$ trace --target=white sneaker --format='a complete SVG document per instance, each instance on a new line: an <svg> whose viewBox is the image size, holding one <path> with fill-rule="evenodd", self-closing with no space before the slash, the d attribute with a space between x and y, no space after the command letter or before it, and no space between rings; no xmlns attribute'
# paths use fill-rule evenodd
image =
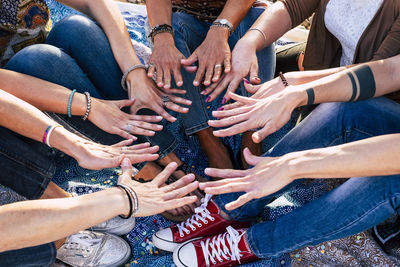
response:
<svg viewBox="0 0 400 267"><path fill-rule="evenodd" d="M91 230L97 232L107 233L117 235L123 235L127 234L134 228L135 224L135 219L134 217L127 219L123 219L118 216L110 219L97 225L91 227L87 230ZM70 182L69 187L67 191L71 193L74 196L82 195L85 194L92 193L106 189L106 187L74 182Z"/></svg>
<svg viewBox="0 0 400 267"><path fill-rule="evenodd" d="M57 251L57 259L74 267L113 267L122 265L128 261L131 254L131 250L129 244L120 237L111 235L106 233L99 233L88 231L81 231L79 233L69 236L64 244Z"/></svg>

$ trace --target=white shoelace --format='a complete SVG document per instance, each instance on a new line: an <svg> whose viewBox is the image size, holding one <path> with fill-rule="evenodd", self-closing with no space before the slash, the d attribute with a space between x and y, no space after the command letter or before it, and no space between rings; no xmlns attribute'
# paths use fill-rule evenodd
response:
<svg viewBox="0 0 400 267"><path fill-rule="evenodd" d="M239 242L241 238L244 233L241 234L229 225L227 228L227 232L213 237L200 242L202 248L205 261L207 266L210 266L210 260L213 264L217 264L216 258L219 262L223 262L225 258L225 260L231 260L235 261L236 260L240 263L240 259L242 255L239 249ZM209 252L209 248L211 249L211 253Z"/></svg>
<svg viewBox="0 0 400 267"><path fill-rule="evenodd" d="M102 239L96 238L95 238L94 234L93 236L87 233L76 233L78 234L71 235L68 239L65 244L65 248L67 249L80 251L88 253L90 252L92 247L100 243Z"/></svg>
<svg viewBox="0 0 400 267"><path fill-rule="evenodd" d="M177 225L179 231L180 237L184 237L184 231L186 234L190 234L190 230L188 228L190 227L191 230L194 231L196 230L196 226L201 227L202 226L201 222L205 223L203 224L208 224L208 218L210 221L214 221L214 217L211 216L210 213L206 207L207 207L208 203L211 199L212 195L206 194L204 198L200 200L202 202L201 206L196 208L195 210L195 214L190 218L189 218L185 221Z"/></svg>

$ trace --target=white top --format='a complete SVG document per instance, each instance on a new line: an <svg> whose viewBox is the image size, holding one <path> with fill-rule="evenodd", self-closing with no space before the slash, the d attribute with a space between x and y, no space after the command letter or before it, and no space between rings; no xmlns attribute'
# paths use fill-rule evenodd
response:
<svg viewBox="0 0 400 267"><path fill-rule="evenodd" d="M342 48L342 54L340 62L341 66L353 64L354 54L359 40L365 30L375 15L382 4L384 0L330 0L326 7L325 20L325 27L340 41Z"/></svg>

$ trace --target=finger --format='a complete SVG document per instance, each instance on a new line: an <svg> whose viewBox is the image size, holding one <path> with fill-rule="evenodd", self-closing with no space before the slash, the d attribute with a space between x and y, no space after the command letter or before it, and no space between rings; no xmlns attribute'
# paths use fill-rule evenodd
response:
<svg viewBox="0 0 400 267"><path fill-rule="evenodd" d="M225 105L219 109L220 111L223 110L228 110L236 108L243 106L243 104L239 102L235 102L235 103Z"/></svg>
<svg viewBox="0 0 400 267"><path fill-rule="evenodd" d="M244 86L247 92L252 93L250 94L255 94L261 86L262 85L253 85L247 80L244 81Z"/></svg>
<svg viewBox="0 0 400 267"><path fill-rule="evenodd" d="M174 88L167 89L163 88L163 91L169 94L185 94L186 92L186 90L185 90Z"/></svg>
<svg viewBox="0 0 400 267"><path fill-rule="evenodd" d="M162 172L161 172L154 178L152 182L156 184L159 188L162 184L164 184L168 177L172 175L172 173L176 170L177 166L177 163L175 162L171 162L164 168Z"/></svg>
<svg viewBox="0 0 400 267"><path fill-rule="evenodd" d="M154 136L155 134L155 132L151 130L147 130L133 125L134 124L130 124L132 125L130 131L130 133L139 135L148 136Z"/></svg>
<svg viewBox="0 0 400 267"><path fill-rule="evenodd" d="M159 155L157 154L139 154L141 155L133 154L127 154L129 155L125 155L132 163L133 164L144 162L154 161L158 159L159 157Z"/></svg>
<svg viewBox="0 0 400 267"><path fill-rule="evenodd" d="M155 131L159 131L163 129L163 126L158 124L154 124L142 121L138 121L134 120L135 121L129 121L129 124L132 125L136 126L140 128Z"/></svg>
<svg viewBox="0 0 400 267"><path fill-rule="evenodd" d="M173 209L178 208L183 206L192 204L192 203L196 202L197 198L196 196L188 196L186 197L165 201L165 207L168 209Z"/></svg>
<svg viewBox="0 0 400 267"><path fill-rule="evenodd" d="M249 165L254 166L260 162L263 158L264 157L261 157L253 155L249 149L249 148L246 147L243 151L243 154L246 161Z"/></svg>
<svg viewBox="0 0 400 267"><path fill-rule="evenodd" d="M119 178L119 181L122 182L126 181L130 181L132 176L132 165L131 160L125 157L122 161L121 163L121 167L122 173Z"/></svg>
<svg viewBox="0 0 400 267"><path fill-rule="evenodd" d="M193 174L187 174L171 184L168 185L163 187L163 190L166 192L170 192L178 189L184 186L185 186L190 183L195 179L195 175Z"/></svg>
<svg viewBox="0 0 400 267"><path fill-rule="evenodd" d="M194 63L198 61L198 56L197 58L196 50L189 58L185 59L181 59L181 64L185 66L190 66L194 64Z"/></svg>
<svg viewBox="0 0 400 267"><path fill-rule="evenodd" d="M220 82L218 86L209 97L213 100L222 92L226 89L229 84L230 80L226 75L223 80ZM223 105L224 104L227 102L227 99L224 97L222 100L221 104Z"/></svg>
<svg viewBox="0 0 400 267"><path fill-rule="evenodd" d="M211 84L211 80L213 76L214 70L215 67L213 65L209 64L206 69L206 71L203 83L205 86L209 86Z"/></svg>
<svg viewBox="0 0 400 267"><path fill-rule="evenodd" d="M135 140L131 139L127 139L129 140L124 140L113 145L110 146L115 147L124 147L129 145L133 143L132 142Z"/></svg>
<svg viewBox="0 0 400 267"><path fill-rule="evenodd" d="M224 96L223 99L222 104L224 104L228 101L229 101L231 97L230 98L230 93L232 93L236 91L240 83L240 79L238 79L236 78L231 81L228 86L227 91Z"/></svg>
<svg viewBox="0 0 400 267"><path fill-rule="evenodd" d="M169 97L172 101L176 103L181 104L188 106L190 106L192 103L192 101L181 97L170 95L169 96Z"/></svg>
<svg viewBox="0 0 400 267"><path fill-rule="evenodd" d="M198 67L196 66L183 66L186 71L188 72L192 72L192 73L197 71Z"/></svg>
<svg viewBox="0 0 400 267"><path fill-rule="evenodd" d="M234 125L231 127L225 129L219 130L213 132L214 136L218 137L222 137L231 136L242 133L255 128L250 121L247 121Z"/></svg>
<svg viewBox="0 0 400 267"><path fill-rule="evenodd" d="M222 66L221 64L217 64L216 66L215 64L214 71L214 75L212 79L212 82L218 82L221 76L222 72Z"/></svg>
<svg viewBox="0 0 400 267"><path fill-rule="evenodd" d="M257 100L255 99L251 99L253 98L241 96L231 92L230 94L229 92L229 96L234 100L240 102L244 104L253 104L257 102Z"/></svg>
<svg viewBox="0 0 400 267"><path fill-rule="evenodd" d="M135 149L140 149L150 147L151 144L148 142L144 142L146 143L137 144L130 147L130 148Z"/></svg>
<svg viewBox="0 0 400 267"><path fill-rule="evenodd" d="M181 68L177 67L173 69L173 73L175 81L177 86L180 87L183 85L183 81L180 69Z"/></svg>
<svg viewBox="0 0 400 267"><path fill-rule="evenodd" d="M129 133L126 132L126 131L119 128L113 127L113 129L112 133L120 136L126 139L133 139L131 140L136 141L137 139L138 138L134 136Z"/></svg>
<svg viewBox="0 0 400 267"><path fill-rule="evenodd" d="M174 111L179 113L183 113L183 114L188 112L189 110L188 108L180 106L171 101L166 104L166 108L167 108Z"/></svg>
<svg viewBox="0 0 400 267"><path fill-rule="evenodd" d="M250 113L243 113L245 114L241 114L228 117L220 119L221 120L209 120L208 123L210 126L215 127L225 127L229 126L248 120L249 116Z"/></svg>
<svg viewBox="0 0 400 267"><path fill-rule="evenodd" d="M262 129L252 134L252 140L256 143L260 143L269 135L275 132L278 129L273 128L270 123L267 123Z"/></svg>
<svg viewBox="0 0 400 267"><path fill-rule="evenodd" d="M252 64L250 68L250 74L249 79L250 77L250 82L254 84L259 84L261 81L259 77L258 76L258 64Z"/></svg>
<svg viewBox="0 0 400 267"><path fill-rule="evenodd" d="M224 71L225 73L229 73L231 70L231 59L230 55L229 55L225 57L224 62Z"/></svg>
<svg viewBox="0 0 400 267"><path fill-rule="evenodd" d="M155 65L149 64L149 66L147 74L148 77L151 78L154 76L155 70Z"/></svg>
<svg viewBox="0 0 400 267"><path fill-rule="evenodd" d="M139 155L142 154L152 154L156 153L159 149L159 147L157 146L152 146L152 147L137 149L132 149L124 150L124 154L126 155L135 154Z"/></svg>
<svg viewBox="0 0 400 267"><path fill-rule="evenodd" d="M233 109L227 110L213 111L212 114L214 117L219 118L229 117L241 114L243 114L251 110L252 108L252 106L244 106Z"/></svg>
<svg viewBox="0 0 400 267"><path fill-rule="evenodd" d="M229 203L225 205L225 208L228 210L232 210L237 208L254 199L249 193L247 193L241 196L236 200Z"/></svg>
<svg viewBox="0 0 400 267"><path fill-rule="evenodd" d="M203 191L207 194L221 194L237 192L242 192L246 190L248 183L241 182L236 180L233 180L229 179L230 181L231 182L220 186L210 187L206 187Z"/></svg>
<svg viewBox="0 0 400 267"><path fill-rule="evenodd" d="M159 88L163 87L163 71L161 67L160 67L155 71L157 71L156 76L156 81L157 85Z"/></svg>
<svg viewBox="0 0 400 267"><path fill-rule="evenodd" d="M202 91L199 93L202 95L206 95L213 91L218 85L218 83L212 83L212 84Z"/></svg>
<svg viewBox="0 0 400 267"><path fill-rule="evenodd" d="M243 177L247 175L248 171L249 170L242 170L224 169L210 168L206 168L205 170L205 174L212 177L227 178L232 178ZM213 183L222 182L220 181L217 181L213 182L209 182L210 184Z"/></svg>
<svg viewBox="0 0 400 267"><path fill-rule="evenodd" d="M175 122L176 120L176 118L171 115L167 112L165 111L163 107L161 107L161 104L156 104L151 107L151 109L160 115L165 119L170 122Z"/></svg>
<svg viewBox="0 0 400 267"><path fill-rule="evenodd" d="M205 70L205 66L202 64L201 64L198 69L196 73L195 78L193 82L194 87L195 86L199 86L201 81L204 76Z"/></svg>
<svg viewBox="0 0 400 267"><path fill-rule="evenodd" d="M166 67L163 71L163 77L164 85L164 89L169 89L171 85L171 74L169 69L167 68Z"/></svg>
<svg viewBox="0 0 400 267"><path fill-rule="evenodd" d="M135 99L133 98L131 99L123 100L119 101L119 106L120 110L121 108L126 107L133 105L133 104L135 101Z"/></svg>
<svg viewBox="0 0 400 267"><path fill-rule="evenodd" d="M129 115L129 119L132 120L140 121L151 122L159 122L164 118L160 116L150 115L138 115L132 114L134 115Z"/></svg>

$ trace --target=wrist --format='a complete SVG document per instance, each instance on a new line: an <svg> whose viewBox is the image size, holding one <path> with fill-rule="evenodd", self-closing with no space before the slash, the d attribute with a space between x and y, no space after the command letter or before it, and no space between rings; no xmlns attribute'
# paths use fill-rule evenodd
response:
<svg viewBox="0 0 400 267"><path fill-rule="evenodd" d="M129 198L124 189L116 187L113 187L115 188L111 188L115 191L116 196L119 200L118 201L119 205L118 210L119 211L117 215L121 215L125 217L126 217L129 215L130 211L130 202Z"/></svg>
<svg viewBox="0 0 400 267"><path fill-rule="evenodd" d="M171 33L167 32L161 32L155 35L154 35L153 39L154 47L158 46L156 45L164 46L169 44L170 45L175 45L174 42L174 37Z"/></svg>
<svg viewBox="0 0 400 267"><path fill-rule="evenodd" d="M207 36L209 38L214 38L221 39L221 36L223 41L228 42L229 37L230 33L228 28L224 27L215 26L211 26L208 31Z"/></svg>
<svg viewBox="0 0 400 267"><path fill-rule="evenodd" d="M280 93L283 95L282 98L287 100L290 104L292 111L296 108L307 104L308 98L306 91L306 89L302 87L293 86L289 86Z"/></svg>
<svg viewBox="0 0 400 267"><path fill-rule="evenodd" d="M55 128L50 137L49 142L53 148L55 148L72 157L75 158L77 150L75 146L79 146L80 140L81 138L62 127L58 127L56 128Z"/></svg>

